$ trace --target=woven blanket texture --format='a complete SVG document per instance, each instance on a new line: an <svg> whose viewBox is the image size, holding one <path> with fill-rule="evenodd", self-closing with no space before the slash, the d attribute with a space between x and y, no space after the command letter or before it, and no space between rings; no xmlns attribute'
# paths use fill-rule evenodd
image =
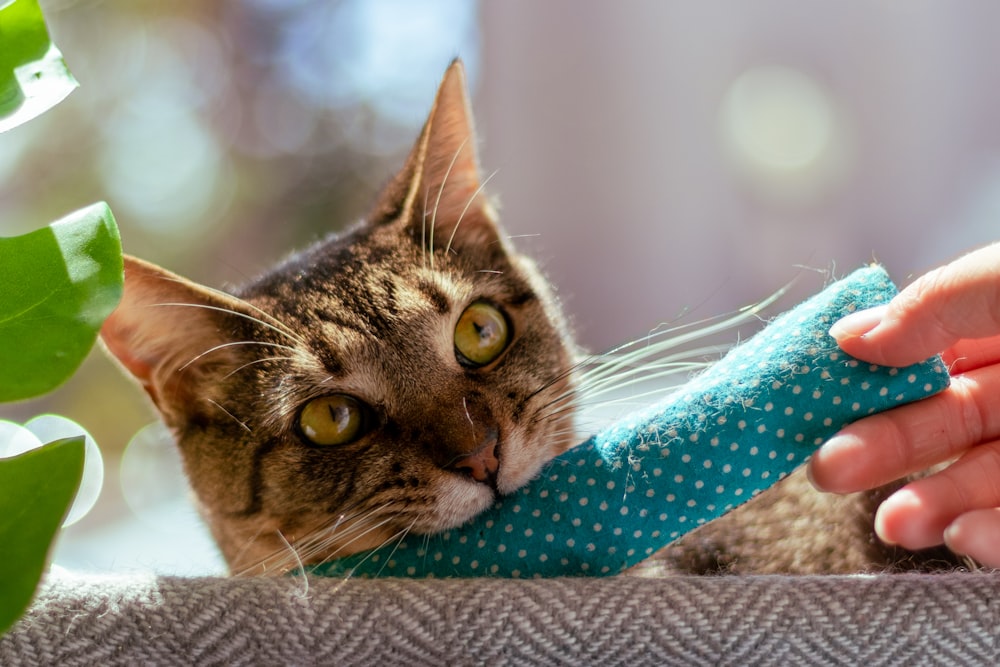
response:
<svg viewBox="0 0 1000 667"><path fill-rule="evenodd" d="M25 619L0 641L0 664L77 666L160 665L734 665L1000 665L1000 576L974 573L840 577L792 577L560 578L544 580L337 580L328 578L234 579L211 578L87 577L63 573L48 582Z"/></svg>

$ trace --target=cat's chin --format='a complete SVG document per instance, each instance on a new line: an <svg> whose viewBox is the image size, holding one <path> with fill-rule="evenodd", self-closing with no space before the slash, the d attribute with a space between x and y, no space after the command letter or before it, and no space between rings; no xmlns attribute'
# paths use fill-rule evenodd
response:
<svg viewBox="0 0 1000 667"><path fill-rule="evenodd" d="M498 492L488 485L467 479L451 480L440 489L434 513L423 523L414 527L414 532L431 534L460 526L492 507L498 499Z"/></svg>

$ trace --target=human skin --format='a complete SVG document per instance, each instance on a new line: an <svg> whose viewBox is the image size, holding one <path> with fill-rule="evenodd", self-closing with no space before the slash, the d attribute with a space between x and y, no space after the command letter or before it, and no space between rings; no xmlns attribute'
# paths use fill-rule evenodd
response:
<svg viewBox="0 0 1000 667"><path fill-rule="evenodd" d="M867 362L902 367L941 353L952 375L951 387L934 397L867 418L846 427L819 449L810 462L809 473L815 486L824 491L846 493L873 488L937 464L952 462L937 473L906 485L883 502L876 513L875 530L882 540L914 550L941 544L988 567L1000 567L1000 242L970 253L915 280L887 305L854 313L835 323L830 332L844 351Z"/></svg>

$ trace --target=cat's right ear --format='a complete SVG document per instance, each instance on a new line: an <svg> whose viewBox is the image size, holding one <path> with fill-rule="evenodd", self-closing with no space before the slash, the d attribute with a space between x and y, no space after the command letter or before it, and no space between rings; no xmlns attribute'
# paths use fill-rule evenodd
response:
<svg viewBox="0 0 1000 667"><path fill-rule="evenodd" d="M165 417L182 409L197 397L203 383L199 381L213 367L233 361L231 352L224 344L228 342L226 317L242 316L247 307L241 300L209 289L142 260L126 256L124 290L121 302L102 327L100 336L106 348L141 384Z"/></svg>
<svg viewBox="0 0 1000 667"><path fill-rule="evenodd" d="M446 71L423 129L402 169L382 192L369 219L375 222L400 222L411 236L428 250L441 249L460 251L464 247L483 247L498 241L495 213L483 189L477 150L477 140L470 106L463 64L456 59Z"/></svg>

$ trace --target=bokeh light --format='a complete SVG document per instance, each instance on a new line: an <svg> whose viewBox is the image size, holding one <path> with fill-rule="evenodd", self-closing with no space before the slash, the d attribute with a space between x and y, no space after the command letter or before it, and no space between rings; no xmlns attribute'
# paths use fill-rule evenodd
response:
<svg viewBox="0 0 1000 667"><path fill-rule="evenodd" d="M119 470L122 494L128 506L137 517L150 527L161 532L181 534L190 533L200 522L193 504L191 492L183 471L180 455L170 433L161 422L154 422L138 431L128 444L122 456Z"/></svg>
<svg viewBox="0 0 1000 667"><path fill-rule="evenodd" d="M39 415L22 426L10 421L0 421L0 457L11 457L41 447L43 444L70 437L85 436L85 454L83 474L75 499L63 523L64 528L74 524L89 513L96 503L103 487L104 475L104 467L103 458L95 440L84 428L72 420L58 415Z"/></svg>
<svg viewBox="0 0 1000 667"><path fill-rule="evenodd" d="M799 70L784 66L755 66L745 71L732 82L727 91L720 112L721 133L727 149L733 160L756 185L772 194L794 196L813 195L832 182L840 165L846 140L844 128L832 93L814 78Z"/></svg>

